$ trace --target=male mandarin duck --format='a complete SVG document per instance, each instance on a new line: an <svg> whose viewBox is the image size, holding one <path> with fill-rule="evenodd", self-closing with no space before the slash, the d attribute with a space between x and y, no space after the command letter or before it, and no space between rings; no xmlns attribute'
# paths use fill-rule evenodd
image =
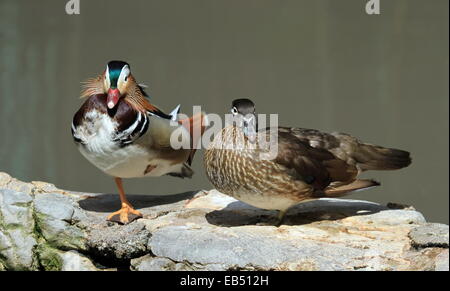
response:
<svg viewBox="0 0 450 291"><path fill-rule="evenodd" d="M221 192L256 207L271 210L279 210L278 225L282 222L284 215L289 208L298 203L323 197L339 197L354 191L381 185L374 180L358 179L358 175L367 170L394 170L408 166L411 162L410 154L405 151L378 146L362 142L348 134L340 133L324 133L314 129L292 128L286 127L258 129L254 103L248 99L233 100L231 112L242 120L222 129L221 134L216 136L206 151L204 157L204 163L207 175L211 183ZM269 149L260 146L260 141L270 140L271 129L278 135L278 149L272 159L266 159L263 154Z"/></svg>
<svg viewBox="0 0 450 291"><path fill-rule="evenodd" d="M186 133L194 142L193 131L195 126L200 127L200 133L203 129L203 114L198 114L187 120L177 121L179 105L170 114L166 114L150 103L144 90L143 85L139 85L131 73L129 64L122 61L112 61L107 64L106 70L96 78L91 79L86 82L81 97L87 99L74 116L72 124L72 133L74 140L83 156L102 171L115 178L121 201L121 209L108 216L107 220L125 224L143 216L140 212L134 209L130 202L126 198L122 183L122 178L148 177L156 177L164 175L170 175L184 178L193 176L193 171L190 166L195 152L195 147L175 149L171 147L170 142L171 135L177 130L181 134Z"/></svg>

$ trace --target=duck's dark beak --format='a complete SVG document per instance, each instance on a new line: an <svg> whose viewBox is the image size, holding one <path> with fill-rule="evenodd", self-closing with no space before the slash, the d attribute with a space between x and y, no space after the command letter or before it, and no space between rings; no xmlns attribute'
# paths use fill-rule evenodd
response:
<svg viewBox="0 0 450 291"><path fill-rule="evenodd" d="M115 107L119 100L121 94L120 93L119 89L111 89L111 87L108 91L107 101L107 105L109 109L113 109Z"/></svg>

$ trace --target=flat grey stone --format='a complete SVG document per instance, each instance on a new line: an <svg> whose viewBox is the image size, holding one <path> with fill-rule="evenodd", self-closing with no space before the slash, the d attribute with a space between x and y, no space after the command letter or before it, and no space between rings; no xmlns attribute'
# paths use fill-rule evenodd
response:
<svg viewBox="0 0 450 291"><path fill-rule="evenodd" d="M60 257L62 262L61 271L99 271L99 269L95 267L91 260L86 257L75 251L67 251L69 252L64 252L60 254Z"/></svg>
<svg viewBox="0 0 450 291"><path fill-rule="evenodd" d="M0 215L2 218L2 223L5 227L12 226L20 226L28 228L32 227L32 222L31 211L26 207L31 203L32 197L28 194L7 189L0 189Z"/></svg>
<svg viewBox="0 0 450 291"><path fill-rule="evenodd" d="M34 234L34 220L30 206L33 199L29 194L8 189L0 189L0 253L3 258L2 264L9 269L25 270L37 268L34 251L34 249L37 244Z"/></svg>
<svg viewBox="0 0 450 291"><path fill-rule="evenodd" d="M35 208L36 212L47 216L54 219L70 221L72 219L74 212L74 205L73 200L66 196L60 194L54 193L56 194L40 194L36 196L34 204L35 204Z"/></svg>
<svg viewBox="0 0 450 291"><path fill-rule="evenodd" d="M267 270L274 269L283 269L285 265L294 264L296 269L335 270L347 269L352 258L364 255L362 250L354 249L341 245L326 245L322 243L298 238L294 240L285 240L264 236L264 232L252 231L240 228L219 230L214 228L190 229L184 226L164 227L154 233L150 241L150 247L155 256L166 257L179 262L186 261L196 264L207 265L211 264L220 265L229 270L236 269ZM341 256L334 256L337 252Z"/></svg>
<svg viewBox="0 0 450 291"><path fill-rule="evenodd" d="M449 226L447 225L435 223L429 223L424 225L413 228L409 234L413 246L418 248L435 247L440 247L449 248Z"/></svg>

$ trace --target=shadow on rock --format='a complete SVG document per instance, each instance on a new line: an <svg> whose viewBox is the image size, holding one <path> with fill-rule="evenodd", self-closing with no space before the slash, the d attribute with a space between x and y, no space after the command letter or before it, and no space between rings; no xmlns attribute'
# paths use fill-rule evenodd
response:
<svg viewBox="0 0 450 291"><path fill-rule="evenodd" d="M299 204L291 208L286 215L283 221L282 225L299 225L308 224L321 221L332 221L346 218L347 217L373 214L388 209L387 207L379 204L365 201L338 199L333 199L326 198ZM279 211L259 209L238 201L231 203L222 209L213 211L207 214L206 218L209 223L219 226L231 227L249 225L276 225L278 212Z"/></svg>
<svg viewBox="0 0 450 291"><path fill-rule="evenodd" d="M163 205L176 203L187 199L191 199L198 191L191 191L183 193L171 195L150 195L128 194L127 197L128 199L136 209L143 209ZM79 201L79 206L83 209L87 211L102 212L112 212L118 210L120 206L120 200L118 194L96 194L94 195L90 195L86 198Z"/></svg>

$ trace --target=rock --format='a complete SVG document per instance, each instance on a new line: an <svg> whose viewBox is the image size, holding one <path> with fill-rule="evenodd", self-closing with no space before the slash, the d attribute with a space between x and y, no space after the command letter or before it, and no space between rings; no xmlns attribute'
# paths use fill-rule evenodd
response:
<svg viewBox="0 0 450 291"><path fill-rule="evenodd" d="M68 250L86 250L87 234L81 229L75 225L79 220L86 217L85 213L79 207L72 199L61 194L54 193L50 194L38 194L34 200L34 209L36 220L40 233L46 241L49 244L57 248Z"/></svg>
<svg viewBox="0 0 450 291"><path fill-rule="evenodd" d="M34 194L43 193L55 193L66 192L60 190L53 184L37 181L36 181L31 182L31 183L33 187L33 192Z"/></svg>
<svg viewBox="0 0 450 291"><path fill-rule="evenodd" d="M98 226L90 231L90 238L88 243L91 251L95 256L103 258L105 260L125 261L142 256L149 252L148 247L148 241L151 235L151 234L140 221L136 221L138 222L127 225Z"/></svg>
<svg viewBox="0 0 450 291"><path fill-rule="evenodd" d="M0 173L0 270L98 270L113 269L142 271L153 270L395 270L448 270L448 226L426 222L422 214L413 208L398 204L385 206L372 202L344 199L322 199L297 205L289 211L282 226L275 227L277 212L259 209L238 201L215 190L185 193L169 196L127 195L131 202L144 214L144 218L127 225L119 225L106 222L106 216L119 208L118 195L106 194L79 193L62 190L51 184L42 182L24 183L4 173Z"/></svg>
<svg viewBox="0 0 450 291"><path fill-rule="evenodd" d="M12 178L9 174L2 172L0 172L0 188L1 188L5 189L6 187L10 182Z"/></svg>
<svg viewBox="0 0 450 291"><path fill-rule="evenodd" d="M409 234L409 236L412 241L413 246L417 248L436 247L449 248L449 226L447 225L436 223L429 223L427 224L421 225L417 227L413 228Z"/></svg>
<svg viewBox="0 0 450 291"><path fill-rule="evenodd" d="M180 263L176 263L166 258L155 257L149 256L151 255L146 255L146 256L131 260L131 266L132 270L139 271L147 271L176 270L180 271L183 270L194 270L184 264Z"/></svg>
<svg viewBox="0 0 450 291"><path fill-rule="evenodd" d="M37 243L33 233L25 231L19 228L17 229L12 229L8 231L10 239L10 251L11 256L8 258L10 259L5 262L9 268L10 267L22 269L36 269L35 256L33 250Z"/></svg>
<svg viewBox="0 0 450 291"><path fill-rule="evenodd" d="M35 237L35 225L31 208L32 197L28 194L7 189L0 189L0 262L6 269L25 270L37 270L36 258L33 250L37 244Z"/></svg>
<svg viewBox="0 0 450 291"><path fill-rule="evenodd" d="M5 173L0 173L0 188L2 189L6 189L13 190L18 192L22 192L28 194L32 194L33 186L31 183L26 183L18 180L12 177Z"/></svg>
<svg viewBox="0 0 450 291"><path fill-rule="evenodd" d="M0 189L6 189L13 190L19 192L23 192L27 194L48 193L59 193L67 195L78 195L79 193L72 192L59 189L54 185L46 182L35 181L28 183L21 181L12 177L8 174L0 171Z"/></svg>
<svg viewBox="0 0 450 291"><path fill-rule="evenodd" d="M68 251L60 254L61 262L61 270L64 271L98 271L101 269L96 268L92 262L91 260L75 251Z"/></svg>
<svg viewBox="0 0 450 291"><path fill-rule="evenodd" d="M179 262L187 261L205 266L212 264L219 265L222 270L266 270L285 269L312 270L325 270L344 269L351 258L362 256L364 251L355 250L342 246L327 246L323 243L310 241L294 237L290 240L270 235L275 233L268 229L261 230L260 226L232 229L218 232L214 227L208 227L197 229L191 229L185 226L174 226L162 228L154 233L150 244L153 254L159 257L166 257ZM346 255L333 258L332 252ZM298 251L301 245L302 250ZM263 235L268 233L268 237Z"/></svg>
<svg viewBox="0 0 450 291"><path fill-rule="evenodd" d="M76 251L62 251L46 246L39 246L39 260L42 268L46 270L55 271L99 271L100 269L95 266L90 259Z"/></svg>
<svg viewBox="0 0 450 291"><path fill-rule="evenodd" d="M449 271L449 251L450 250L446 249L437 256L436 255L435 261L436 259L435 266L435 270L438 271Z"/></svg>
<svg viewBox="0 0 450 291"><path fill-rule="evenodd" d="M27 227L28 231L33 226L27 224L32 220L32 215L28 208L32 201L32 197L25 193L21 192L17 192L10 190L4 189L0 191L0 212L2 216L2 224L5 228L18 226L22 226Z"/></svg>

